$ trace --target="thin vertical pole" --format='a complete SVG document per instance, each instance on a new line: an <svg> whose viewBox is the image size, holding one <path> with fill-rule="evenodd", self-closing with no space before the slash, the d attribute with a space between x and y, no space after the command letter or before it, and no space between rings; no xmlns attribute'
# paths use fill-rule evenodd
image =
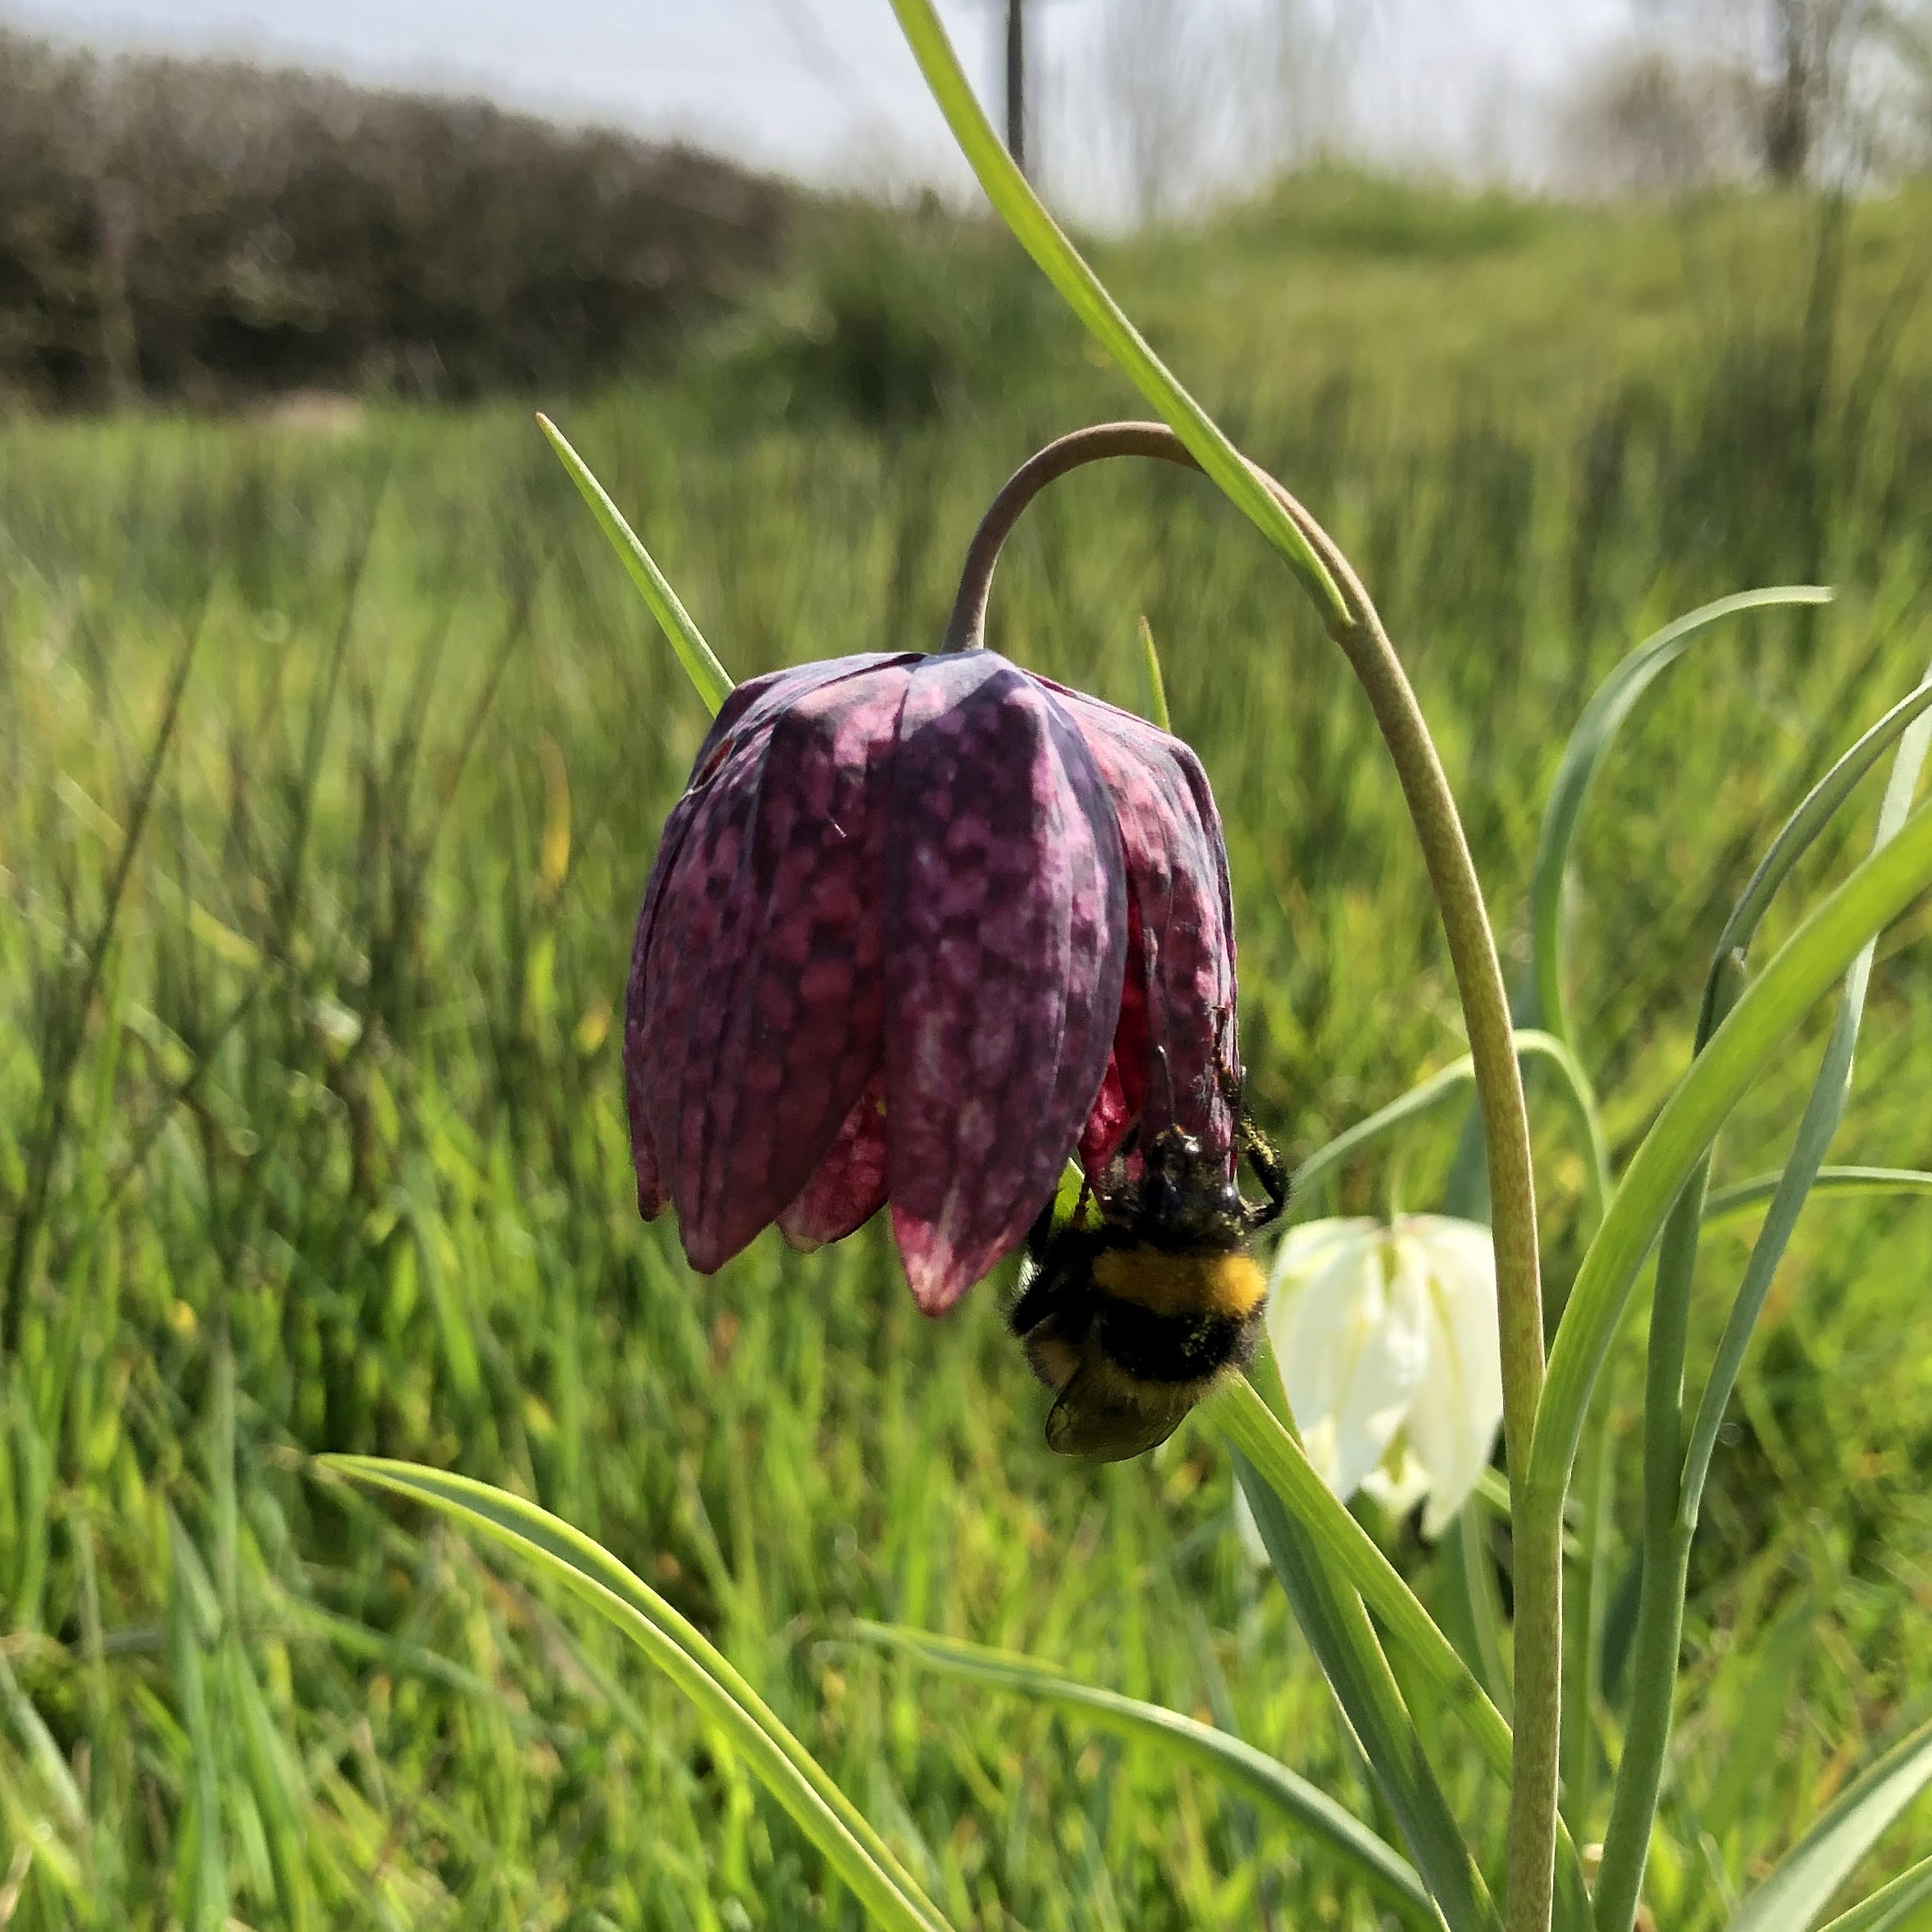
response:
<svg viewBox="0 0 1932 1932"><path fill-rule="evenodd" d="M1006 0L1005 73L1006 145L1013 159L1023 175L1028 169L1025 135L1024 34L1025 0Z"/></svg>

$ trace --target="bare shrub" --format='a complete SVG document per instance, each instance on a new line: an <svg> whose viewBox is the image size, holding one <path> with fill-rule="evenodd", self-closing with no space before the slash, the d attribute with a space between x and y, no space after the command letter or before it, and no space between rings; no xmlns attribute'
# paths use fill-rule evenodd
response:
<svg viewBox="0 0 1932 1932"><path fill-rule="evenodd" d="M0 383L56 401L93 401L127 390L200 399L296 388L347 387L447 394L577 381L662 350L681 321L716 306L775 257L787 204L778 186L686 148L651 145L608 129L567 130L485 104L371 90L298 72L262 71L241 63L140 58L102 63L0 33Z"/></svg>

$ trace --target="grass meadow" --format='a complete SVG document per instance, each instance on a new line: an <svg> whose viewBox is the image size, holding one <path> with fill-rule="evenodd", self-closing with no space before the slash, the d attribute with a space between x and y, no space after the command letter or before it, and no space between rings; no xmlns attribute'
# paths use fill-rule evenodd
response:
<svg viewBox="0 0 1932 1932"><path fill-rule="evenodd" d="M767 1238L708 1281L634 1210L614 1020L654 839L704 730L704 713L522 403L473 409L0 422L0 1921L22 1927L805 1928L859 1922L781 1813L617 1637L441 1529L326 1478L309 1459L331 1449L420 1458L520 1489L597 1536L707 1629L898 1846L956 1924L995 1928L1374 1927L1374 1901L1315 1848L1156 1753L855 1642L851 1619L897 1620L1053 1658L1086 1680L1212 1717L1370 1814L1376 1799L1274 1582L1240 1547L1226 1462L1201 1432L1113 1470L1056 1460L995 1283L940 1324L917 1315L879 1226L813 1258ZM1810 781L1932 662L1932 332L1924 194L1846 211L1764 198L1678 211L1561 209L1319 175L1206 228L1105 251L1105 272L1184 379L1333 528L1380 602L1439 738L1515 968L1539 812L1570 727L1597 679L1651 628L1705 599L1766 581L1836 583L1828 610L1771 612L1713 631L1643 704L1593 795L1572 897L1572 1007L1615 1149L1628 1153L1688 1055L1708 949L1757 854ZM967 538L998 481L1049 435L1135 407L1003 243L946 225L891 230L852 213L808 277L659 383L545 403L628 513L731 671L938 639ZM1396 786L1360 693L1271 553L1197 477L1118 465L1059 484L1009 545L994 597L993 643L1038 669L1143 708L1137 619L1159 640L1176 727L1201 750L1228 822L1253 1105L1287 1151L1304 1154L1463 1050L1446 954ZM1650 1884L1660 1925L1710 1928L1858 1763L1932 1705L1932 1222L1921 1203L1818 1199L1805 1212L1720 1446L1693 1571L1684 1690ZM1932 996L1922 910L1884 937L1839 1160L1931 1166ZM1600 1836L1631 1620L1641 1311L1610 1374L1604 1605L1579 1840ZM1297 1214L1435 1205L1455 1153L1453 1115L1361 1158ZM1776 1166L1815 1063L1825 1014L1720 1143L1718 1182ZM1584 1165L1560 1103L1532 1092L1552 1283L1579 1254ZM1776 932L1868 842L1876 789L1808 860ZM1691 1347L1709 1358L1749 1223L1709 1244ZM1370 1524L1432 1605L1446 1565L1404 1523ZM1480 1767L1424 1710L1452 1797L1470 1802ZM1866 1870L1873 1883L1932 1839L1923 1802Z"/></svg>

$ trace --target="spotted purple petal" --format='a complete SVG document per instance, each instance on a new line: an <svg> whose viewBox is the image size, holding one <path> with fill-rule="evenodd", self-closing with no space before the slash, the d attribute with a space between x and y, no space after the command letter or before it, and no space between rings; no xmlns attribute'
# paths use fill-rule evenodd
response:
<svg viewBox="0 0 1932 1932"><path fill-rule="evenodd" d="M887 823L885 886L885 1091L888 1182L896 1237L914 1295L927 1313L941 1312L1018 1242L1055 1183L1098 1089L1118 1018L1127 934L1120 835L1095 760L1055 695L994 653L928 658L914 670L903 711Z"/></svg>
<svg viewBox="0 0 1932 1932"><path fill-rule="evenodd" d="M862 1225L886 1202L887 1164L882 1069L876 1072L848 1114L832 1146L798 1196L778 1218L779 1228L793 1246L806 1251L844 1238Z"/></svg>
<svg viewBox="0 0 1932 1932"><path fill-rule="evenodd" d="M1219 817L1197 758L1186 745L1133 716L1076 692L1061 694L1110 793L1122 836L1132 916L1121 1014L1107 1076L1081 1148L1089 1173L1097 1173L1136 1118L1144 1141L1175 1123L1212 1147L1230 1149L1233 1123L1227 1092L1239 1082L1233 918Z"/></svg>
<svg viewBox="0 0 1932 1932"><path fill-rule="evenodd" d="M892 658L868 658L767 679L720 720L698 762L693 791L681 802L645 901L627 1028L634 1119L641 1203L670 1192L693 1266L718 1267L789 1205L818 1164L879 1062L881 822L900 704L909 674ZM669 1146L653 1123L675 1123Z"/></svg>

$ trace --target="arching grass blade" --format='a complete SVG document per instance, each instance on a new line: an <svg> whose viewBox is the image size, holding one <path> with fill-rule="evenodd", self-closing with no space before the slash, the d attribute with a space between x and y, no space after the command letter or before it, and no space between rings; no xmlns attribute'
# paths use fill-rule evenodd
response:
<svg viewBox="0 0 1932 1932"><path fill-rule="evenodd" d="M1359 1597L1322 1563L1319 1550L1251 1462L1237 1448L1233 1465L1274 1569L1404 1837L1450 1932L1494 1932L1500 1921L1433 1769Z"/></svg>
<svg viewBox="0 0 1932 1932"><path fill-rule="evenodd" d="M1932 1193L1932 1171L1847 1164L1820 1168L1813 1182L1811 1192L1858 1197ZM1757 1211L1770 1203L1782 1177L1780 1172L1757 1175L1713 1192L1706 1201L1702 1218L1706 1227Z"/></svg>
<svg viewBox="0 0 1932 1932"><path fill-rule="evenodd" d="M1414 1868L1370 1829L1320 1789L1244 1740L1162 1706L1079 1683L1039 1660L895 1625L859 1621L850 1626L855 1635L904 1652L928 1668L1073 1712L1118 1735L1148 1741L1169 1758L1190 1764L1261 1807L1319 1837L1409 1923L1431 1925L1438 1922L1429 1898Z"/></svg>
<svg viewBox="0 0 1932 1932"><path fill-rule="evenodd" d="M868 1823L727 1659L667 1602L594 1541L536 1506L472 1479L416 1465L371 1457L341 1456L318 1458L322 1466L427 1506L512 1550L539 1574L572 1591L630 1638L720 1729L873 1917L897 1932L945 1932L946 1922Z"/></svg>
<svg viewBox="0 0 1932 1932"><path fill-rule="evenodd" d="M1294 1173L1294 1195L1301 1197L1365 1146L1459 1096L1474 1080L1473 1059L1466 1054L1311 1153ZM1607 1146L1593 1086L1572 1050L1552 1034L1524 1028L1515 1032L1515 1041L1520 1060L1535 1059L1555 1070L1566 1104L1574 1116L1587 1149L1586 1173L1594 1218L1600 1219L1610 1183Z"/></svg>
<svg viewBox="0 0 1932 1932"><path fill-rule="evenodd" d="M1904 1925L1920 1906L1932 1901L1932 1857L1927 1857L1823 1928L1821 1932L1891 1932Z"/></svg>
<svg viewBox="0 0 1932 1932"><path fill-rule="evenodd" d="M1825 1813L1783 1857L1730 1922L1729 1932L1807 1932L1841 1884L1906 1807L1932 1781L1932 1723L1914 1731L1889 1750L1836 1799Z"/></svg>
<svg viewBox="0 0 1932 1932"><path fill-rule="evenodd" d="M997 212L1075 313L1181 439L1209 476L1280 551L1325 617L1339 621L1346 615L1339 590L1302 535L1218 426L1160 361L1041 204L979 107L931 0L891 0L903 34L951 131Z"/></svg>
<svg viewBox="0 0 1932 1932"><path fill-rule="evenodd" d="M1540 829L1531 890L1533 1005L1520 1017L1570 1044L1574 1041L1564 996L1561 922L1563 886L1570 851L1595 776L1618 732L1648 686L1686 650L1699 633L1729 617L1760 608L1828 603L1834 594L1826 587L1799 586L1770 587L1724 598L1688 613L1656 633L1624 658L1597 689L1572 731L1554 781Z"/></svg>
<svg viewBox="0 0 1932 1932"><path fill-rule="evenodd" d="M1743 995L1663 1107L1629 1166L1579 1269L1552 1349L1530 1462L1530 1480L1543 1494L1560 1497L1566 1488L1590 1395L1639 1270L1677 1192L1736 1101L1796 1023L1841 975L1865 941L1898 917L1932 882L1932 810L1914 812L1893 841L1862 862L1808 917Z"/></svg>
<svg viewBox="0 0 1932 1932"><path fill-rule="evenodd" d="M1506 1779L1512 1767L1511 1729L1461 1657L1364 1529L1324 1484L1292 1433L1252 1383L1237 1377L1202 1406L1205 1418L1219 1427L1245 1465L1287 1517L1293 1533L1297 1570L1313 1565L1335 1586L1345 1581L1379 1620L1389 1643L1456 1716L1493 1770ZM1559 1821L1556 1854L1559 1924L1579 1926L1587 1922L1587 1905L1580 1863L1566 1828ZM1279 1387L1279 1372L1264 1349L1252 1372ZM1256 1484L1243 1481L1251 1507Z"/></svg>
<svg viewBox="0 0 1932 1932"><path fill-rule="evenodd" d="M1788 819L1751 877L1719 936L1701 1010L1700 1036L1706 1038L1718 1013L1724 972L1748 947L1777 891L1877 759L1900 739L1932 704L1932 682L1923 683L1880 718L1838 759ZM1889 786L1886 795L1894 819L1902 819L1923 756L1922 741L1915 754L1902 746L1899 759L1910 766L1911 775L1901 799Z"/></svg>

